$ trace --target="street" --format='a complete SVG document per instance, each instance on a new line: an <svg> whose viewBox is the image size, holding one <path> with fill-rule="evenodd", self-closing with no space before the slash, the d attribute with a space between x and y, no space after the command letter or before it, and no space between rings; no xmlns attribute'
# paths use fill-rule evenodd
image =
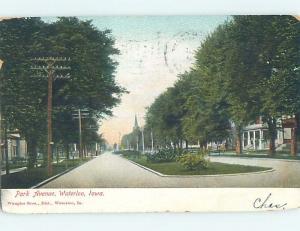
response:
<svg viewBox="0 0 300 231"><path fill-rule="evenodd" d="M258 166L265 167L272 167L275 171L260 173L239 174L231 175L203 176L184 176L180 177L174 176L161 176L142 168L119 156L106 152L98 157L54 180L43 186L43 188L130 188L147 188L149 187L156 188L160 187L165 188L180 187L184 188L201 187L300 187L299 177L300 175L300 161L281 160L275 159L251 158L227 157L211 157L211 161L226 163Z"/></svg>

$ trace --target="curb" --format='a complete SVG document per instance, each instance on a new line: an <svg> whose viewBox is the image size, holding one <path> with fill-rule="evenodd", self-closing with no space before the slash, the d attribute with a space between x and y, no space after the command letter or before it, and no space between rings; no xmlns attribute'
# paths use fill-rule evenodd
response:
<svg viewBox="0 0 300 231"><path fill-rule="evenodd" d="M162 177L165 177L170 175L165 175L161 173L149 168L137 163L133 161L122 157L123 159L127 160L132 163L144 169L153 173Z"/></svg>
<svg viewBox="0 0 300 231"><path fill-rule="evenodd" d="M210 157L229 158L237 158L248 159L263 160L273 160L277 161L292 162L300 162L300 160L284 159L274 158L258 157L253 157L237 156L215 156L214 155L210 156Z"/></svg>
<svg viewBox="0 0 300 231"><path fill-rule="evenodd" d="M94 159L92 159L79 165L66 170L43 181L29 188L32 189L39 188L44 185L63 175L83 165L84 164L88 163L90 161Z"/></svg>
<svg viewBox="0 0 300 231"><path fill-rule="evenodd" d="M123 157L122 158L127 160L132 163L140 167L157 175L163 177L176 177L185 178L202 177L215 177L236 176L245 175L256 174L267 173L275 171L275 169L273 168L266 170L253 172L239 173L218 174L206 175L166 175L149 168L135 162L131 160L127 159Z"/></svg>

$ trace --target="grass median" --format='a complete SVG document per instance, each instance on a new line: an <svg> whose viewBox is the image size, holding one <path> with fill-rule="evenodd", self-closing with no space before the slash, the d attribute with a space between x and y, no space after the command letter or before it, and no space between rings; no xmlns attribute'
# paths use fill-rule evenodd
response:
<svg viewBox="0 0 300 231"><path fill-rule="evenodd" d="M250 166L234 164L228 164L217 162L210 162L207 168L200 169L196 170L191 170L187 169L181 164L175 161L171 162L155 163L149 162L146 157L142 155L143 156L137 157L132 157L124 156L128 159L146 167L165 175L206 175L227 174L248 173L261 171L270 170L271 168L260 167L256 166Z"/></svg>

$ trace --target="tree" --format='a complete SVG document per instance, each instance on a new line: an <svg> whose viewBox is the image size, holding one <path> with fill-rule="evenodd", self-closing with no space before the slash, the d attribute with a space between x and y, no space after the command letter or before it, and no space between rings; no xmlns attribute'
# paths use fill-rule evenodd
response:
<svg viewBox="0 0 300 231"><path fill-rule="evenodd" d="M182 148L182 141L185 140L187 148L188 141L189 142L195 143L200 140L201 146L206 147L206 143L210 141L223 141L228 134L229 125L229 121L224 109L222 103L215 103L207 102L203 94L201 77L193 70L180 75L173 87L169 88L157 98L149 108L146 115L146 127L148 131L153 130L156 138L158 137L160 141L164 145L169 145L171 141L173 145Z"/></svg>
<svg viewBox="0 0 300 231"><path fill-rule="evenodd" d="M214 124L219 124L219 131L222 131L223 137L230 128L229 120L234 121L236 133L236 151L238 155L242 152L241 137L242 128L250 122L254 118L253 113L249 113L249 108L253 108L253 104L251 100L249 102L249 96L246 91L240 89L248 88L247 75L243 74L247 71L240 59L237 50L232 46L237 45L243 46L232 41L228 33L233 23L230 21L218 27L210 36L208 36L199 49L196 54L196 62L195 69L196 73L199 77L199 83L200 91L197 95L202 95L202 105L207 119L203 121L203 125L210 121ZM209 119L211 118L219 119L219 122Z"/></svg>
<svg viewBox="0 0 300 231"><path fill-rule="evenodd" d="M71 121L73 109L88 109L95 121L111 114L111 109L120 102L120 96L126 91L115 82L115 70L117 65L112 56L117 55L118 51L114 46L114 41L109 30L100 31L93 26L90 21L81 21L76 18L60 18L54 23L46 23L37 18L17 18L0 22L1 39L0 44L0 57L5 61L3 82L1 92L5 110L4 112L9 122L11 128L18 128L28 142L29 162L29 168L35 163L37 145L45 140L46 126L46 115L47 81L43 79L32 78L31 75L38 74L30 71L31 61L33 57L57 56L70 57L71 75L70 80L55 80L53 87L53 119L56 132L54 139L66 144L75 139L77 124Z"/></svg>
<svg viewBox="0 0 300 231"><path fill-rule="evenodd" d="M205 94L205 88L202 75L193 70L184 76L189 85L188 89L185 96L186 98L185 105L186 113L183 119L183 126L185 135L194 143L198 141L202 148L206 148L206 144L209 142L221 142L225 140L228 135L228 132L230 128L229 120L226 109L225 105L223 101L217 102L218 101L212 102Z"/></svg>
<svg viewBox="0 0 300 231"><path fill-rule="evenodd" d="M0 26L0 32L1 36L0 41L0 56L3 61L4 59L3 76L1 83L2 113L7 122L9 130L19 129L20 133L27 141L27 146L29 157L29 167L33 167L37 153L36 148L39 141L44 138L46 126L46 123L42 123L46 115L44 107L42 105L42 98L46 96L46 88L42 86L43 81L39 79L35 79L31 78L30 67L30 61L33 41L39 39L37 34L45 24L38 18L29 18L27 19L21 18L19 19L14 19L1 21Z"/></svg>
<svg viewBox="0 0 300 231"><path fill-rule="evenodd" d="M263 116L263 119L268 125L270 145L269 150L270 154L275 154L275 143L278 119L285 115L293 115L299 112L299 90L295 90L299 88L299 32L298 21L294 18L290 16L235 16L233 25L230 34L235 43L242 44L246 41L245 46L240 46L236 49L240 59L245 63L247 68L247 74L250 78L252 84L242 90L247 90L249 95L248 99L258 107L258 115ZM256 107L252 106L248 111Z"/></svg>
<svg viewBox="0 0 300 231"><path fill-rule="evenodd" d="M237 140L237 153L241 153L241 132L243 127L252 122L261 115L268 126L270 145L269 151L271 155L275 153L275 142L278 118L284 115L298 114L299 108L299 94L297 90L299 86L299 45L297 41L299 37L299 29L297 29L298 22L293 17L287 16L234 16L233 19L218 27L204 42L196 55L196 69L201 77L204 95L208 102L215 103L222 102L229 114L230 119L234 122L236 128Z"/></svg>
<svg viewBox="0 0 300 231"><path fill-rule="evenodd" d="M179 99L176 95L176 88L168 88L166 92L162 93L159 97L155 99L154 103L148 108L146 115L146 126L147 130L152 130L157 140L156 144L164 147L173 145L176 146L180 145L180 140L182 139L181 128L181 121L180 123L181 115L181 111L180 104L177 103Z"/></svg>

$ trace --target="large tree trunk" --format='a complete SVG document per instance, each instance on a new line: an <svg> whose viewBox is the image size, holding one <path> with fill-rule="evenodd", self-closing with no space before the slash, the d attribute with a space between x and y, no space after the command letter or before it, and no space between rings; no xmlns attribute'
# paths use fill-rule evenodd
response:
<svg viewBox="0 0 300 231"><path fill-rule="evenodd" d="M291 156L296 156L297 154L297 133L296 135L297 128L295 127L296 128L292 128L291 131Z"/></svg>
<svg viewBox="0 0 300 231"><path fill-rule="evenodd" d="M272 137L270 137L269 146L269 155L271 155L271 156L276 154L275 141L276 140Z"/></svg>
<svg viewBox="0 0 300 231"><path fill-rule="evenodd" d="M69 144L66 144L65 143L64 148L66 152L66 159L69 160L70 158L70 151Z"/></svg>
<svg viewBox="0 0 300 231"><path fill-rule="evenodd" d="M175 151L177 148L179 148L179 146L177 142L174 142L173 145Z"/></svg>
<svg viewBox="0 0 300 231"><path fill-rule="evenodd" d="M84 153L86 159L88 156L88 150L86 145L84 145L84 151L85 155Z"/></svg>
<svg viewBox="0 0 300 231"><path fill-rule="evenodd" d="M188 140L185 140L185 147L188 151Z"/></svg>
<svg viewBox="0 0 300 231"><path fill-rule="evenodd" d="M34 139L29 139L27 143L27 146L28 158L29 156L28 161L28 167L29 169L34 167L35 163L36 163L37 155L37 141Z"/></svg>
<svg viewBox="0 0 300 231"><path fill-rule="evenodd" d="M6 174L8 175L10 172L9 162L8 149L8 144L7 129L5 125L4 127L4 150L5 160L5 164Z"/></svg>
<svg viewBox="0 0 300 231"><path fill-rule="evenodd" d="M199 143L200 149L204 150L204 147L205 145L203 141L199 141Z"/></svg>
<svg viewBox="0 0 300 231"><path fill-rule="evenodd" d="M295 114L295 119L296 125L297 131L296 129L297 140L300 140L298 139L300 135L300 112L299 112Z"/></svg>
<svg viewBox="0 0 300 231"><path fill-rule="evenodd" d="M295 126L296 127L292 128L291 135L291 156L297 156L298 149L297 144L298 139L299 137L299 133L300 129L299 128L300 124L299 123L300 117L300 113L296 113L295 116Z"/></svg>
<svg viewBox="0 0 300 231"><path fill-rule="evenodd" d="M59 157L60 151L59 153L59 148L57 145L56 150L56 159L57 165L59 162Z"/></svg>
<svg viewBox="0 0 300 231"><path fill-rule="evenodd" d="M240 126L236 128L236 154L238 155L242 154L242 137L241 139L242 133L242 129Z"/></svg>
<svg viewBox="0 0 300 231"><path fill-rule="evenodd" d="M184 148L183 147L183 141L184 140L180 139L180 149Z"/></svg>
<svg viewBox="0 0 300 231"><path fill-rule="evenodd" d="M268 123L269 139L269 155L275 155L276 152L275 141L277 133L276 126L276 119L274 118L270 118L272 119L268 120L267 125Z"/></svg>
<svg viewBox="0 0 300 231"><path fill-rule="evenodd" d="M203 151L206 151L207 149L207 141L202 141L204 142L200 142L200 146Z"/></svg>

